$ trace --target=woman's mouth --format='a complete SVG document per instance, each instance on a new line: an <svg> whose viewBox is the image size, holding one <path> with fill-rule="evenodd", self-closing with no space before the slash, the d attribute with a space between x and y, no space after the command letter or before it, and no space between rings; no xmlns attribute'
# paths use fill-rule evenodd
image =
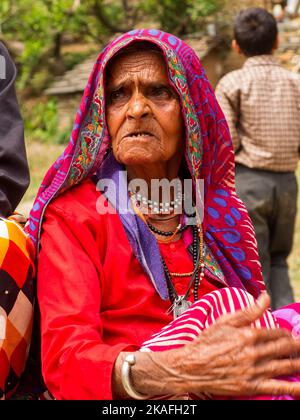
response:
<svg viewBox="0 0 300 420"><path fill-rule="evenodd" d="M152 133L148 132L144 132L140 131L142 132L133 132L129 133L122 137L122 140L127 139L137 139L150 137L154 137Z"/></svg>

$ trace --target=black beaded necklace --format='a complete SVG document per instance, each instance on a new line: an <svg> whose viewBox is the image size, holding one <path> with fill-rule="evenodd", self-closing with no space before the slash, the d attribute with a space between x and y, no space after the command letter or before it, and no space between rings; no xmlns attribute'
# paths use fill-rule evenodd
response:
<svg viewBox="0 0 300 420"><path fill-rule="evenodd" d="M174 235L175 232L173 231L162 231L158 229L154 226L147 220L147 224L150 230L155 233L162 236L166 236L166 237ZM185 226L181 226L177 231L177 233L181 233L185 230L187 229L188 225L183 225Z"/></svg>
<svg viewBox="0 0 300 420"><path fill-rule="evenodd" d="M203 244L199 237L199 233L201 230L196 226L192 226L193 234L193 257L194 269L186 292L184 296L179 296L176 291L172 281L172 277L163 258L162 257L162 262L167 283L169 295L170 300L172 304L173 315L175 319L191 306L191 302L187 301L188 296L191 288L194 283L194 289L193 294L195 303L198 299L198 291L200 280L204 275L203 273L204 269L203 256L202 254ZM201 268L201 273L199 277L199 267Z"/></svg>

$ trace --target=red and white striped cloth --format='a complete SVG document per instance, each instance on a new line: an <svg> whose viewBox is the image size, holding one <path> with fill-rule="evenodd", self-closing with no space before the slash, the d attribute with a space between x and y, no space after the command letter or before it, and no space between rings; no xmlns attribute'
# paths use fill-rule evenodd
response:
<svg viewBox="0 0 300 420"><path fill-rule="evenodd" d="M179 317L166 326L159 332L153 335L150 339L143 343L140 351L145 351L149 350L156 351L160 351L178 348L193 340L212 324L221 316L225 314L233 313L241 309L245 309L255 302L254 297L242 289L234 288L222 288L206 295L194 304ZM267 311L261 319L257 320L252 327L261 328L275 328L279 326L276 320L270 311Z"/></svg>
<svg viewBox="0 0 300 420"><path fill-rule="evenodd" d="M216 322L219 317L225 314L229 314L248 307L255 302L254 297L242 289L234 288L225 288L211 292L203 297L193 305L179 317L166 326L159 332L143 343L140 351L161 351L175 349L187 344L200 335L200 333ZM300 336L300 302L281 309L273 314L269 310L258 320L252 324L252 328L265 328L272 329L280 327L290 330L296 336ZM259 396L230 398L206 395L201 396L197 396L197 399L247 399L280 400L288 400L293 398L287 395L277 396ZM185 395L183 396L167 396L168 399L195 399L194 395ZM287 377L281 378L288 381L300 382L300 374L299 376Z"/></svg>

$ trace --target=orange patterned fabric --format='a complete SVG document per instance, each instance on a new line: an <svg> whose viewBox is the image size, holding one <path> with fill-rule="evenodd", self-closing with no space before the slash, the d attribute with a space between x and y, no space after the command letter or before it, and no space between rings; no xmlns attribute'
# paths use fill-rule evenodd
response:
<svg viewBox="0 0 300 420"><path fill-rule="evenodd" d="M20 377L24 370L29 348L31 336L33 316L34 288L33 287L34 267L33 248L30 240L19 225L13 221L5 220L0 218L0 399L4 399L10 396L18 386Z"/></svg>

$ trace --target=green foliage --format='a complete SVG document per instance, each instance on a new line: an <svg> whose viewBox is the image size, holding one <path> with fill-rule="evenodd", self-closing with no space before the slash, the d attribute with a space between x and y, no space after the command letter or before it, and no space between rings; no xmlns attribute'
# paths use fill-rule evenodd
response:
<svg viewBox="0 0 300 420"><path fill-rule="evenodd" d="M25 137L32 142L37 142L46 144L61 145L68 143L73 126L74 119L71 116L69 123L63 128L59 128L59 120L57 100L53 98L49 99L44 98L36 102L31 106L23 107L22 111L22 115L25 122Z"/></svg>
<svg viewBox="0 0 300 420"><path fill-rule="evenodd" d="M58 130L58 134L54 141L52 143L60 145L64 145L68 144L73 127L73 118L71 118L68 125L63 129Z"/></svg>
<svg viewBox="0 0 300 420"><path fill-rule="evenodd" d="M40 101L35 104L31 107L27 107L22 110L23 118L25 122L25 132L26 138L29 138L31 140L36 140L42 142L53 142L58 135L57 131L58 123L57 103L55 99L51 99L47 101Z"/></svg>
<svg viewBox="0 0 300 420"><path fill-rule="evenodd" d="M184 35L198 31L203 23L205 18L218 11L222 5L222 0L148 0L143 2L142 6L146 12L156 18L162 29L168 32L179 35Z"/></svg>
<svg viewBox="0 0 300 420"><path fill-rule="evenodd" d="M65 63L61 52L64 36L82 42L89 41L106 42L108 38L118 32L124 32L130 30L138 23L145 22L150 18L153 22L157 22L162 29L178 35L182 35L200 30L203 18L212 14L220 8L223 0L145 0L139 1L127 0L0 0L0 35L8 40L23 42L24 50L20 58L21 72L18 86L30 89L34 84L34 75L46 67L50 75L60 74L70 66ZM38 88L43 87L42 77L38 77Z"/></svg>
<svg viewBox="0 0 300 420"><path fill-rule="evenodd" d="M72 5L73 0L52 0L44 1L38 0L33 2L30 0L15 0L9 1L5 0L1 0L0 17L0 21L2 33L7 39L17 40L24 43L24 50L20 60L22 67L21 79L20 81L21 87L25 87L30 83L34 73L45 64L44 61L46 55L50 56L54 54L54 41L57 34L63 32L68 31L69 27L68 11Z"/></svg>
<svg viewBox="0 0 300 420"><path fill-rule="evenodd" d="M224 0L61 0L0 0L0 38L12 43L17 41L19 46L23 44L23 52L17 59L20 68L18 86L26 96L39 96L46 87L50 84L54 77L73 67L86 57L89 53L89 47L82 50L75 50L69 49L67 54L61 47L67 42L76 42L94 44L104 43L117 32L125 32L137 26L147 26L149 20L162 29L175 34L182 35L199 31L204 18L211 15L219 9ZM72 125L60 132L58 128L58 113L56 101L52 99L39 101L32 107L24 107L23 114L26 125L26 134L28 138L42 142L65 143L69 137Z"/></svg>
<svg viewBox="0 0 300 420"><path fill-rule="evenodd" d="M96 40L105 42L110 35L116 32L129 30L137 17L136 8L130 5L131 1L121 0L108 1L100 0L0 0L0 35L8 40L23 42L24 48L20 61L22 71L19 83L20 88L31 87L33 75L44 67L48 68L50 73L61 73L65 69L61 52L63 37L67 35L74 40L86 41Z"/></svg>

